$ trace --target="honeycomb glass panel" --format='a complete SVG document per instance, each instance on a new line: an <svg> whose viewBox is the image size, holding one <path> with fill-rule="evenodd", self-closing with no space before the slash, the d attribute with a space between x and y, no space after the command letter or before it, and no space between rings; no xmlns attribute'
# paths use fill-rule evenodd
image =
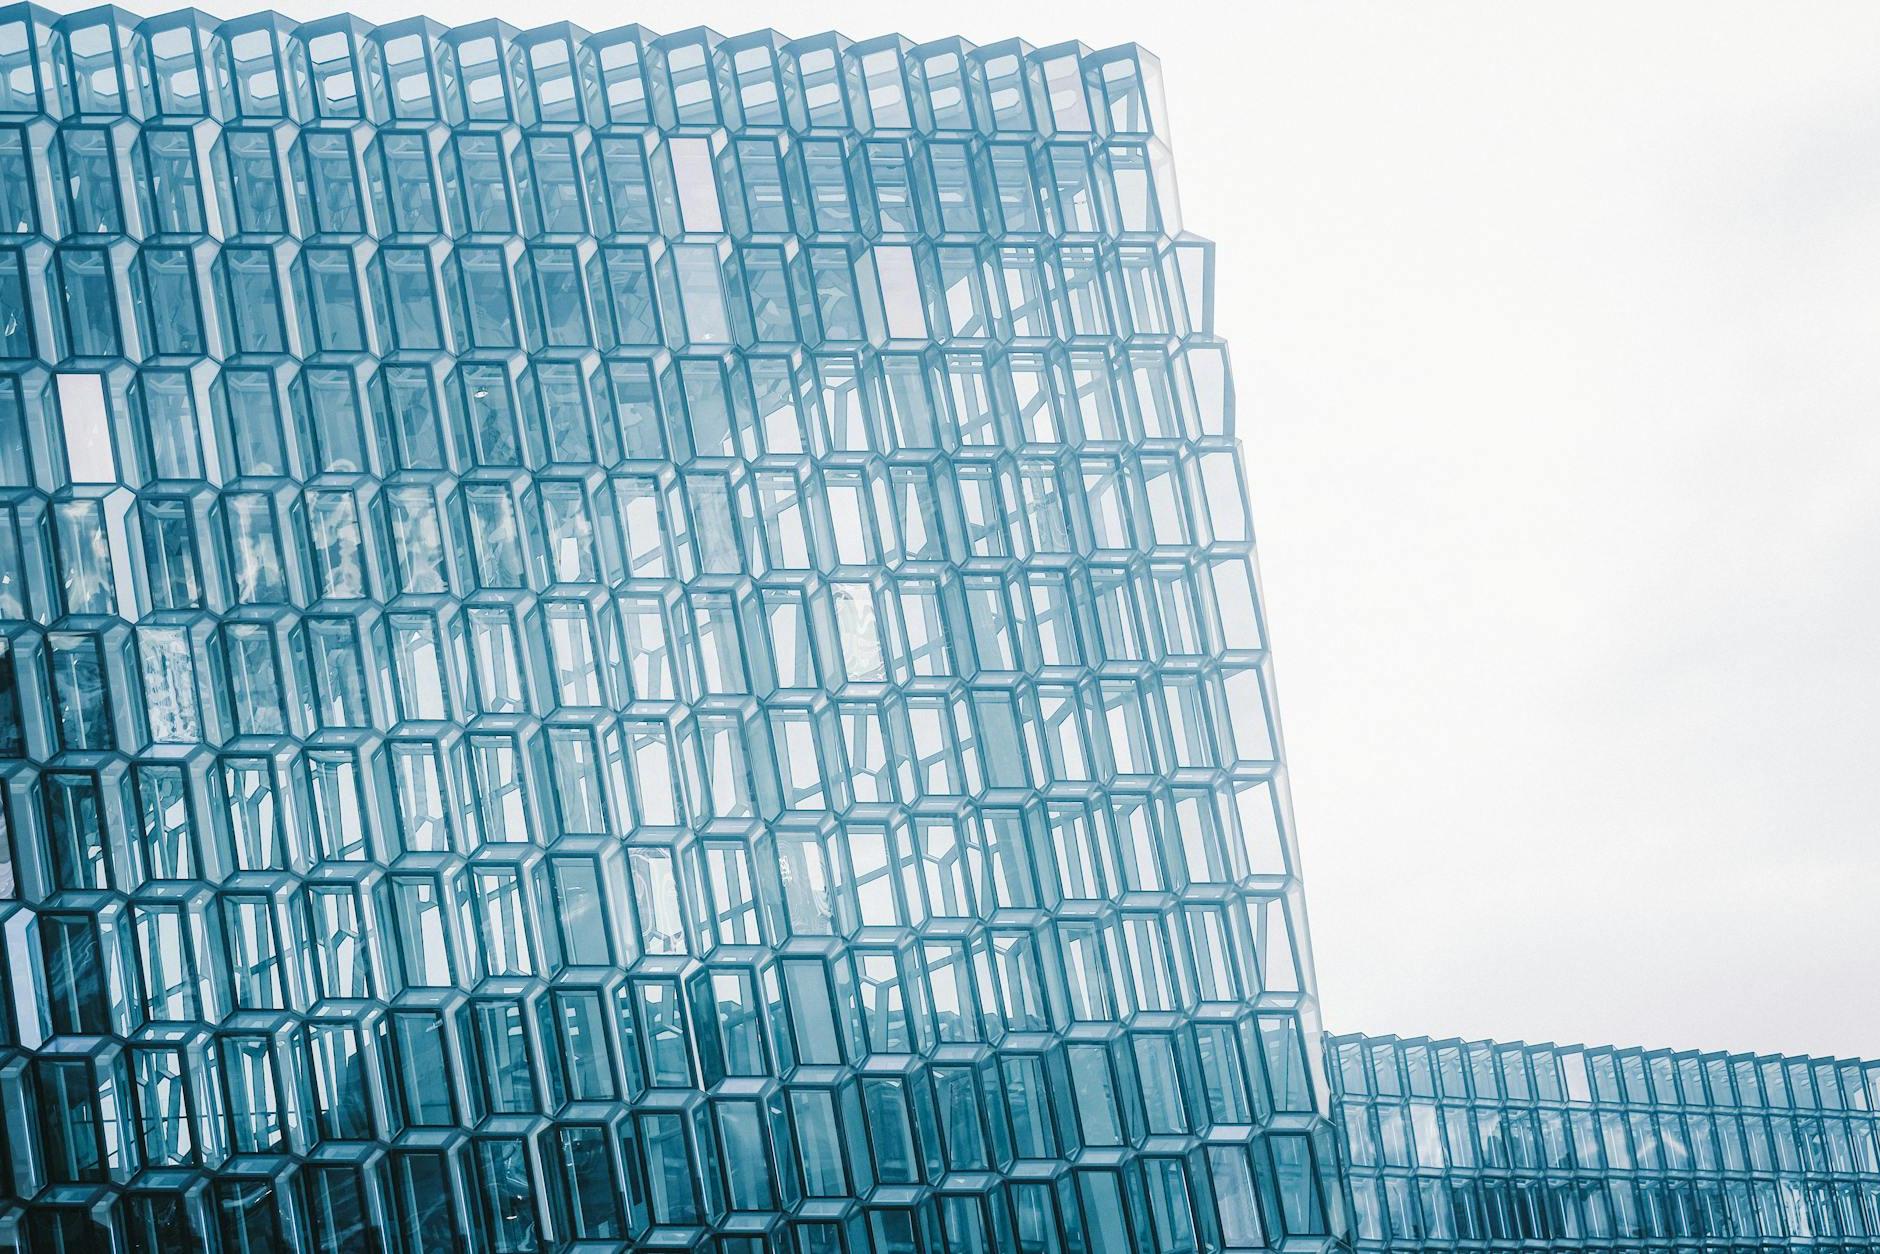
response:
<svg viewBox="0 0 1880 1254"><path fill-rule="evenodd" d="M0 980L0 1248L53 1252L713 1250L725 1254L1096 1254L1341 1248L1347 1217L1321 1075L1317 1008L1222 345L1212 331L1209 245L1182 230L1154 59L1139 49L615 30L201 15L56 14L0 7L0 923L8 942ZM1783 1151L1663 1121L1494 1133L1510 1163L1609 1135L1680 1166ZM1843 1113L1784 1114L1814 1122L1792 1153L1857 1161ZM1843 1198L1766 1203L1845 1230ZM1518 1189L1496 1204L1515 1217L1553 1203ZM1403 1144L1447 1144L1426 1115ZM1755 1075L1796 1094L1812 1074Z"/></svg>

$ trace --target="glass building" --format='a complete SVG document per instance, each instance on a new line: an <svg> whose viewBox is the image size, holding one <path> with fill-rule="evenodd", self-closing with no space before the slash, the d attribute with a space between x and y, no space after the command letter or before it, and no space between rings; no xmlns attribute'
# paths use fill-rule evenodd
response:
<svg viewBox="0 0 1880 1254"><path fill-rule="evenodd" d="M1211 323L1211 246L1182 230L1155 61L1140 50L647 32L163 16L0 8L0 1246L47 1254L681 1250L745 1254L1108 1254L1334 1248L1345 1225L1319 1037L1225 351Z"/></svg>
<svg viewBox="0 0 1880 1254"><path fill-rule="evenodd" d="M1346 1151L1356 1243L1362 1250L1880 1250L1880 1063L1813 1058L1351 1035L1326 1040L1337 1118Z"/></svg>

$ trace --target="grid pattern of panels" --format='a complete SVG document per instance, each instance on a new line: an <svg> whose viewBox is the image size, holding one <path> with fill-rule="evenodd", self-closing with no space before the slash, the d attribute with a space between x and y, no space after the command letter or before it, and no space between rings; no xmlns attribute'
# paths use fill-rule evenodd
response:
<svg viewBox="0 0 1880 1254"><path fill-rule="evenodd" d="M61 19L29 6L0 9L0 984L0 1236L38 1252L715 1249L730 1254L1074 1254L1328 1248L1343 1228L1284 789L1224 348L1211 327L1209 245L1180 231L1153 60L1137 50L538 29L85 13Z"/></svg>
<svg viewBox="0 0 1880 1254"><path fill-rule="evenodd" d="M1350 1035L1326 1039L1358 1246L1373 1249L1854 1250L1880 1250L1880 1063L1808 1058Z"/></svg>

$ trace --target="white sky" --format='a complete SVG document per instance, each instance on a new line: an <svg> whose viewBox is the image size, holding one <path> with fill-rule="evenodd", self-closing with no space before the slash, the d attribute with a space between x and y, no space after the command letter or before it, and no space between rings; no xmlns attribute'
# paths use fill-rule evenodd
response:
<svg viewBox="0 0 1880 1254"><path fill-rule="evenodd" d="M1098 0L1042 7L973 0L647 0L629 5L557 0L526 6L361 0L351 8L376 21L422 9L441 20L569 18L587 26L782 30L1143 43L1163 58L1187 226L1220 241L1220 327L1233 344L1325 1017L1330 1028L1880 1055L1880 278L1880 5L1830 3L1188 4ZM297 18L335 6L286 1Z"/></svg>

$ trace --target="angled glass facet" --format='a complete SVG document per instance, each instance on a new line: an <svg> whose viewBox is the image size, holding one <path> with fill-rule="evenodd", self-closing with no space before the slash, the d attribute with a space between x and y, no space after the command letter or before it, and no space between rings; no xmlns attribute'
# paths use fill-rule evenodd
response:
<svg viewBox="0 0 1880 1254"><path fill-rule="evenodd" d="M712 1249L731 1254L1085 1254L1334 1248L1344 1237L1311 974L1224 347L1213 331L1211 246L1181 230L1156 62L1140 50L579 29L129 13L0 8L0 991L0 1245L39 1252Z"/></svg>

